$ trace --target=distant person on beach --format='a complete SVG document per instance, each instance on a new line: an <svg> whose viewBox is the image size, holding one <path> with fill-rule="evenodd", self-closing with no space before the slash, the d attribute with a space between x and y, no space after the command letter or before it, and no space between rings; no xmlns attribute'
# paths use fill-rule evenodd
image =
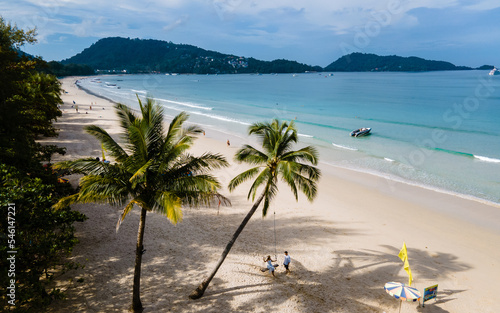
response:
<svg viewBox="0 0 500 313"><path fill-rule="evenodd" d="M289 266L289 265L291 261L291 260L290 256L289 256L287 251L284 252L285 255L283 264L286 270L286 274L290 273Z"/></svg>
<svg viewBox="0 0 500 313"><path fill-rule="evenodd" d="M273 262L277 261L276 260L272 260L270 255L269 254L265 260L266 263L267 261L267 268L274 278L275 277L274 270L275 272L275 268L272 263Z"/></svg>
<svg viewBox="0 0 500 313"><path fill-rule="evenodd" d="M76 104L74 100L73 101L74 106Z"/></svg>
<svg viewBox="0 0 500 313"><path fill-rule="evenodd" d="M75 109L78 114L78 105L75 105Z"/></svg>
<svg viewBox="0 0 500 313"><path fill-rule="evenodd" d="M229 148L230 144L230 141L228 139L227 141L227 145Z"/></svg>

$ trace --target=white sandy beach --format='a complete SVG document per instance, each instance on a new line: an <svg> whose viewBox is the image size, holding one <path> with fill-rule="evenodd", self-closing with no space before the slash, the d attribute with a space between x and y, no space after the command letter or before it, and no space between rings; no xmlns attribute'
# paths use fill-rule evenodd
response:
<svg viewBox="0 0 500 313"><path fill-rule="evenodd" d="M376 176L334 167L322 166L323 175L316 200L311 204L301 197L297 203L286 186L282 186L265 219L257 212L242 233L203 297L195 302L187 297L215 265L223 249L251 206L247 199L248 185L240 186L234 193L222 192L232 200L232 207L195 209L185 208L183 221L174 227L163 215L147 214L141 286L141 300L147 312L399 312L399 302L384 291L384 283L392 281L407 283L409 279L397 254L405 241L408 248L409 261L414 277L413 285L421 291L428 286L439 284L437 301L431 299L423 308L412 302L403 302L401 312L495 313L500 311L497 296L500 292L500 206L487 204L392 181ZM116 234L115 227L121 209L103 205L86 204L73 207L88 216L88 220L76 225L79 242L70 258L86 266L57 278L57 285L67 294L67 299L53 302L49 312L126 312L131 303L132 281L139 210L129 215ZM114 135L120 131L111 102L85 93L74 85L76 78L64 78L63 115L55 125L60 129L60 137L44 139L43 143L67 146L68 154L54 157L56 161L101 155L101 147L95 139L83 132L83 125L98 124ZM196 141L192 153L198 155L206 151L223 153L233 166L216 172L224 186L245 167L233 162L233 154L243 142L233 139L229 148L221 135L208 132ZM264 266L263 255L275 255L274 220L276 225L278 262L283 263L283 250L288 250L292 259L291 274L285 275L283 266L277 267L276 278L259 269ZM74 100L79 107L79 114L71 107ZM73 176L70 181L76 185L78 177Z"/></svg>

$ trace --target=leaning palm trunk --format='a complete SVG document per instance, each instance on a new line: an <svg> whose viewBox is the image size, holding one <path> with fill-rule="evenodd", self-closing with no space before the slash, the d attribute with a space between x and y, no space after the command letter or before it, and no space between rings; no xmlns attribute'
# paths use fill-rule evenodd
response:
<svg viewBox="0 0 500 313"><path fill-rule="evenodd" d="M189 295L189 298L194 299L198 299L202 297L206 289L229 253L236 240L245 227L248 222L256 211L258 207L262 201L265 195L265 190L254 204L234 234L224 250L216 265L214 269L206 279Z"/></svg>
<svg viewBox="0 0 500 313"><path fill-rule="evenodd" d="M132 310L134 312L139 313L143 311L143 307L140 298L140 285L141 269L143 249L143 244L146 216L147 210L144 208L141 209L141 214L138 232L136 251L135 266L133 282Z"/></svg>
<svg viewBox="0 0 500 313"><path fill-rule="evenodd" d="M260 185L264 187L263 193L258 199L239 227L226 247L213 272L198 287L189 297L194 300L202 297L207 287L231 249L235 241L250 219L260 204L264 199L263 210L263 217L265 217L271 201L276 195L278 191L277 181L279 177L289 185L298 201L298 190L305 194L310 202L315 197L317 188L316 183L320 176L320 170L306 163L317 164L317 150L313 147L309 146L296 151L292 150L292 144L297 142L298 135L293 122L283 123L276 119L269 123L257 123L249 126L249 135L255 134L261 139L263 152L249 145L244 145L235 155L235 160L258 166L249 169L238 175L231 180L227 188L231 191L243 182L256 177L247 196L254 199Z"/></svg>

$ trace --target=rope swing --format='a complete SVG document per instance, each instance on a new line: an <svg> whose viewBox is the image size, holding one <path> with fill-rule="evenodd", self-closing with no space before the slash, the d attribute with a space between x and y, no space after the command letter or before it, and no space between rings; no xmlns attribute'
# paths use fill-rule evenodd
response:
<svg viewBox="0 0 500 313"><path fill-rule="evenodd" d="M268 257L273 262L277 261L277 245L276 226L276 214L274 210L273 216L274 232L274 236L275 256L274 260L273 261L269 254L267 257L263 256L263 261L266 262L268 261ZM268 270L270 268L263 267L265 268L261 268L261 271L264 272ZM280 266L277 264L273 264L273 266L274 268ZM272 269L273 273L274 276L274 269Z"/></svg>
<svg viewBox="0 0 500 313"><path fill-rule="evenodd" d="M276 229L276 221L275 216L276 218L275 210L274 213L274 234L275 250L275 259L277 259L277 244Z"/></svg>

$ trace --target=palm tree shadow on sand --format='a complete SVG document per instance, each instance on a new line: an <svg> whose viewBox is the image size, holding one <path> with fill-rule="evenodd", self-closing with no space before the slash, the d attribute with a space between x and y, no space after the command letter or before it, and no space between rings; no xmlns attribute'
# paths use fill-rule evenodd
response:
<svg viewBox="0 0 500 313"><path fill-rule="evenodd" d="M300 312L382 312L381 306L395 312L399 310L399 302L385 292L383 287L386 282L393 281L403 281L408 278L400 276L401 262L397 256L399 248L388 246L382 246L387 252L368 250L359 251L349 250L335 251L332 261L333 265L328 270L320 272L309 271L299 260L293 259L293 271L289 276L279 272L280 277L273 284L273 293L279 293L278 297L270 297L265 293L239 306L237 311L246 312L252 312L264 310L276 310L282 306L284 302L291 300L297 304ZM459 262L455 256L447 253L430 254L426 251L415 249L409 249L412 259L412 269L422 279L439 279L470 268L467 264ZM454 290L446 289L439 291L437 301L432 300L422 309L417 302L403 303L404 306L413 306L417 311L434 313L449 312L438 305L457 299L457 295L466 290ZM232 294L235 290L230 288L216 293L207 292L206 299L214 299L227 293ZM238 290L238 295L243 294L243 285ZM358 267L353 264L364 264Z"/></svg>
<svg viewBox="0 0 500 313"><path fill-rule="evenodd" d="M276 280L259 269L265 265L261 260L263 252L275 250L273 244L266 241L273 220L256 217L250 221L234 247L233 257L227 260L237 270L229 270L223 266L221 270L226 276L216 276L203 298L196 301L187 299L192 287L211 267L206 261L206 257L221 250L220 244L232 235L233 229L226 225L237 225L241 220L241 214L233 213L229 210L218 216L213 214L213 209L198 210L194 216L187 211L183 223L173 226L161 217L152 217L146 230L142 295L145 300L145 312L219 312L228 311L249 312L276 311L291 304L297 312L382 312L381 307L397 312L400 303L384 291L383 286L388 281L404 281L408 278L402 275L401 261L397 256L400 247L383 246L375 250L349 250L331 251L331 264L325 271L311 271L298 259L292 258L291 274L285 275L282 268L278 268ZM66 292L68 300L55 302L50 312L121 311L126 308L129 301L134 254L133 244L140 213L134 211L127 222L132 226L123 228L118 236L114 229L118 210L103 206L101 212L83 212L90 217L80 228L91 226L92 218L99 218L109 225L98 232L83 231L78 234L81 242L74 252L74 260L87 265L77 276L85 279L80 283L74 282L72 287ZM300 243L339 240L343 237L361 235L353 226L321 221L323 228L316 227L319 220L294 217L281 217L277 233L287 232L289 242ZM471 268L452 255L444 253L432 253L417 249L408 249L414 274L423 279L440 279ZM455 300L460 290L439 290L437 302L430 301L423 312L439 313L448 312L440 308L440 304ZM417 303L404 303L403 305L418 308ZM234 299L240 304L236 308ZM115 246L123 246L120 251Z"/></svg>

